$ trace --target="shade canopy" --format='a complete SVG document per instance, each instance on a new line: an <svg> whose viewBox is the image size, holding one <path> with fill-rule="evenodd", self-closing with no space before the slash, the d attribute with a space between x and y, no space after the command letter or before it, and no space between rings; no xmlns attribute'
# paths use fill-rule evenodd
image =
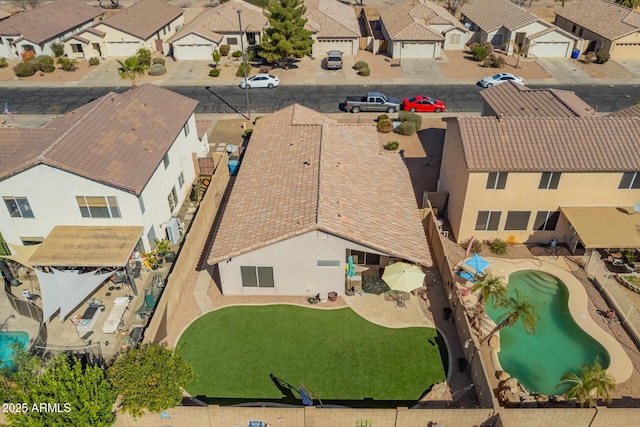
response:
<svg viewBox="0 0 640 427"><path fill-rule="evenodd" d="M475 254L468 260L463 263L464 265L472 267L479 274L483 274L487 268L491 265L488 261L481 257L477 253L473 253Z"/></svg>
<svg viewBox="0 0 640 427"><path fill-rule="evenodd" d="M38 249L39 245L33 245L25 246L8 243L12 253L11 255L0 255L0 258L6 258L32 269L33 269L33 265L29 261L31 257L35 252Z"/></svg>
<svg viewBox="0 0 640 427"><path fill-rule="evenodd" d="M580 240L585 248L640 248L640 215L632 205L628 207L562 207L561 210L577 234Z"/></svg>
<svg viewBox="0 0 640 427"><path fill-rule="evenodd" d="M415 265L402 262L398 262L386 267L382 277L382 280L387 283L390 289L400 291L409 292L422 287L425 275L419 267Z"/></svg>

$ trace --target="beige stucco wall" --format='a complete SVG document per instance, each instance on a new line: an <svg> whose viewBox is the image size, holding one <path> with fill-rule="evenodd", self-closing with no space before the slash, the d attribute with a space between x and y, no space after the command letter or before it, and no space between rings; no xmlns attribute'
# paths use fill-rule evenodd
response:
<svg viewBox="0 0 640 427"><path fill-rule="evenodd" d="M601 51L610 52L611 46L611 41L608 40L597 34L592 32L587 29L577 25L576 26L575 32L572 31L574 23L560 16L556 16L555 25L586 41L581 49L584 51L588 46L588 42L593 40L597 42L594 51L597 52ZM580 35L580 29L584 30Z"/></svg>
<svg viewBox="0 0 640 427"><path fill-rule="evenodd" d="M454 29L444 34L445 38L443 50L461 50L464 48L472 33L467 31L465 31L458 29ZM451 39L454 34L460 34L460 43L456 45L451 44Z"/></svg>
<svg viewBox="0 0 640 427"><path fill-rule="evenodd" d="M635 32L635 33L619 39L614 42L611 51L611 58L640 58L640 32ZM636 45L625 46L625 44L631 43Z"/></svg>

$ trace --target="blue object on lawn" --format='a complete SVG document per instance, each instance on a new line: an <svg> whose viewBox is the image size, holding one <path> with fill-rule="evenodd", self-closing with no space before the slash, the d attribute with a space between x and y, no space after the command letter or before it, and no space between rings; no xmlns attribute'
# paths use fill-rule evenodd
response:
<svg viewBox="0 0 640 427"><path fill-rule="evenodd" d="M313 405L313 401L311 400L306 392L302 386L299 389L300 396L302 401L303 405L307 406L311 406Z"/></svg>
<svg viewBox="0 0 640 427"><path fill-rule="evenodd" d="M462 270L457 273L460 277L461 277L471 282L473 282L475 281L474 276L473 274L467 271Z"/></svg>

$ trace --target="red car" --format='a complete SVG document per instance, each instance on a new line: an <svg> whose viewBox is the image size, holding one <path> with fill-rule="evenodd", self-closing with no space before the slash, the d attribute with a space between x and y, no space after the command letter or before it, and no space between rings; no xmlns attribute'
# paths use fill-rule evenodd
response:
<svg viewBox="0 0 640 427"><path fill-rule="evenodd" d="M420 95L410 98L404 98L403 103L403 110L407 111L416 112L442 112L446 110L445 104L442 101L430 98L430 97Z"/></svg>

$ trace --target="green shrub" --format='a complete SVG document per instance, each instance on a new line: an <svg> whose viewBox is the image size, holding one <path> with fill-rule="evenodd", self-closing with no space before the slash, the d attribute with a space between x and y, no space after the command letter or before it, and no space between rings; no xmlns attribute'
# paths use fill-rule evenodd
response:
<svg viewBox="0 0 640 427"><path fill-rule="evenodd" d="M392 132L393 128L393 124L391 120L389 119L378 120L376 127L377 127L377 131L383 133L388 133Z"/></svg>
<svg viewBox="0 0 640 427"><path fill-rule="evenodd" d="M157 57L152 59L152 64L157 64L166 65L165 59L163 58Z"/></svg>
<svg viewBox="0 0 640 427"><path fill-rule="evenodd" d="M261 119L262 117L263 116L258 116L256 118L255 116L254 122L254 126L257 122L257 121Z"/></svg>
<svg viewBox="0 0 640 427"><path fill-rule="evenodd" d="M221 45L220 48L220 53L222 56L226 56L228 55L230 50L230 46L228 45Z"/></svg>
<svg viewBox="0 0 640 427"><path fill-rule="evenodd" d="M398 133L402 135L413 135L416 131L416 126L415 122L411 121L403 121L405 122L401 122L398 128Z"/></svg>
<svg viewBox="0 0 640 427"><path fill-rule="evenodd" d="M32 76L36 73L36 68L34 64L32 63L25 62L21 62L16 65L13 69L17 77L27 77Z"/></svg>
<svg viewBox="0 0 640 427"><path fill-rule="evenodd" d="M0 57L0 68L6 68L8 65L8 59L5 57Z"/></svg>
<svg viewBox="0 0 640 427"><path fill-rule="evenodd" d="M490 54L490 49L488 45L475 43L471 45L470 51L473 56L474 60L479 62L484 61L486 57Z"/></svg>
<svg viewBox="0 0 640 427"><path fill-rule="evenodd" d="M219 69L211 69L209 72L209 76L212 77L217 77L221 74L220 73Z"/></svg>
<svg viewBox="0 0 640 427"><path fill-rule="evenodd" d="M471 246L471 252L480 253L481 253L482 245L480 241L476 240L474 240ZM460 243L460 247L466 250L469 245L471 239L469 239L465 241Z"/></svg>
<svg viewBox="0 0 640 427"><path fill-rule="evenodd" d="M166 74L166 67L162 64L155 64L151 65L148 72L149 76L158 76Z"/></svg>
<svg viewBox="0 0 640 427"><path fill-rule="evenodd" d="M596 62L599 64L603 64L607 62L610 58L610 54L606 52L598 52L596 55Z"/></svg>
<svg viewBox="0 0 640 427"><path fill-rule="evenodd" d="M584 62L588 64L593 63L596 59L596 54L593 52L588 52L584 57Z"/></svg>
<svg viewBox="0 0 640 427"><path fill-rule="evenodd" d="M503 68L506 62L504 58L494 54L490 55L484 59L483 64L486 67L499 68Z"/></svg>
<svg viewBox="0 0 640 427"><path fill-rule="evenodd" d="M136 56L138 57L139 63L149 67L151 63L151 54L150 50L145 48L142 48L137 51Z"/></svg>
<svg viewBox="0 0 640 427"><path fill-rule="evenodd" d="M236 58L240 58L242 56L242 52L237 50L232 53L232 57Z"/></svg>
<svg viewBox="0 0 640 427"><path fill-rule="evenodd" d="M35 64L36 69L44 73L52 73L55 69L54 60L51 56L45 55L41 55L35 58Z"/></svg>
<svg viewBox="0 0 640 427"><path fill-rule="evenodd" d="M353 67L355 70L359 70L365 68L369 68L368 63L364 61L359 61L355 63Z"/></svg>
<svg viewBox="0 0 640 427"><path fill-rule="evenodd" d="M220 61L222 56L220 52L216 49L215 49L212 54L212 58L215 64L217 65Z"/></svg>
<svg viewBox="0 0 640 427"><path fill-rule="evenodd" d="M249 64L241 64L238 68L236 72L236 76L240 77L244 77L246 72L246 76L249 76L251 72L251 68Z"/></svg>
<svg viewBox="0 0 640 427"><path fill-rule="evenodd" d="M399 143L396 141L389 141L388 143L384 145L384 147L386 150L393 151L397 150L399 147Z"/></svg>
<svg viewBox="0 0 640 427"><path fill-rule="evenodd" d="M413 113L405 111L401 111L399 114L399 120L403 122L406 121L410 121L414 123L415 125L415 129L417 130L421 129L422 125L422 118L420 115Z"/></svg>
<svg viewBox="0 0 640 427"><path fill-rule="evenodd" d="M64 44L62 43L57 42L53 42L49 45L53 53L56 58L60 57L64 55Z"/></svg>
<svg viewBox="0 0 640 427"><path fill-rule="evenodd" d="M363 68L359 70L357 74L361 76L365 76L365 77L370 75L370 69L368 68Z"/></svg>
<svg viewBox="0 0 640 427"><path fill-rule="evenodd" d="M98 57L91 57L89 60L89 66L94 66L99 65L100 61Z"/></svg>
<svg viewBox="0 0 640 427"><path fill-rule="evenodd" d="M390 120L390 117L386 114L382 114L377 117L376 121L385 120Z"/></svg>
<svg viewBox="0 0 640 427"><path fill-rule="evenodd" d="M628 249L623 249L622 252L623 257L629 262L631 263L636 261L636 255L634 250Z"/></svg>
<svg viewBox="0 0 640 427"><path fill-rule="evenodd" d="M504 240L496 238L496 239L489 241L488 244L490 251L494 254L498 255L502 255L506 254L507 250L507 244Z"/></svg>
<svg viewBox="0 0 640 427"><path fill-rule="evenodd" d="M243 132L243 137L246 138L250 138L252 134L253 130L254 129L248 129Z"/></svg>
<svg viewBox="0 0 640 427"><path fill-rule="evenodd" d="M64 71L72 71L76 70L77 66L76 67L77 62L75 58L71 59L66 57L58 57L57 62L61 67Z"/></svg>

